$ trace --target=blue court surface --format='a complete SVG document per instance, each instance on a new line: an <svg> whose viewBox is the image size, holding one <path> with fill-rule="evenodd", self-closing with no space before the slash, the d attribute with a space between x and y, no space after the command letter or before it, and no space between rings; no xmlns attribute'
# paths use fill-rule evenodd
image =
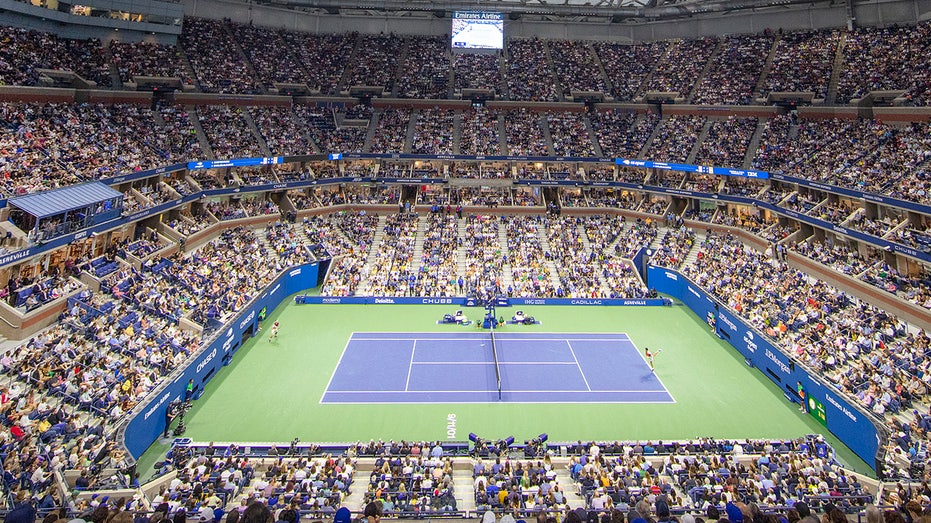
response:
<svg viewBox="0 0 931 523"><path fill-rule="evenodd" d="M404 333L374 332L352 333L320 403L491 403L499 401L495 361L489 332L484 331L457 333ZM498 333L494 335L502 388L501 401L517 403L674 403L672 397L626 334L614 333Z"/></svg>

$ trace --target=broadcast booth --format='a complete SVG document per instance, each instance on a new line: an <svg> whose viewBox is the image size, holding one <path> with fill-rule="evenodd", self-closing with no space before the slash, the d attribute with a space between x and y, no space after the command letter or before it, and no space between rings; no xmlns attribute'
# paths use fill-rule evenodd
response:
<svg viewBox="0 0 931 523"><path fill-rule="evenodd" d="M10 221L27 233L31 241L38 243L108 221L120 218L124 194L98 181L73 186L36 193L21 197L11 198L8 203L11 208Z"/></svg>

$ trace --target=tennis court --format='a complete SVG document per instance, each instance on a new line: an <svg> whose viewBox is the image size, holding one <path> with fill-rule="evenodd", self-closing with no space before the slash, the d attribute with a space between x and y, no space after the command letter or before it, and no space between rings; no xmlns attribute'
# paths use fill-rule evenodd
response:
<svg viewBox="0 0 931 523"><path fill-rule="evenodd" d="M373 439L462 441L472 432L487 438L513 437L523 441L546 431L552 441L636 439L682 439L700 436L742 438L792 437L824 431L818 422L786 401L780 388L759 372L746 366L744 359L708 329L707 323L684 307L542 307L527 311L545 322L538 325L507 326L495 331L504 394L498 402L492 370L481 364L482 373L465 367L464 362L494 363L493 355L483 351L482 343L490 343L489 330L435 323L451 308L447 305L297 305L292 302L274 311L264 323L280 320L283 329L275 341L261 335L248 340L228 366L222 367L186 417L187 435L198 441L287 441L298 436L302 441L341 442ZM607 390L663 391L662 384L668 392L661 402L646 401L646 391L620 402L605 401ZM848 464L861 471L869 467L827 433ZM660 349L655 376L651 376L643 357L643 348ZM157 444L147 453L143 468L161 459L167 447ZM508 390L540 390L530 402L515 400ZM453 402L434 400L431 391L455 391ZM448 350L451 340L470 351ZM558 393L567 401L557 401L551 391L570 391ZM584 375L594 393L586 389L580 375ZM574 353L580 362L568 364ZM531 383L519 385L518 377Z"/></svg>
<svg viewBox="0 0 931 523"><path fill-rule="evenodd" d="M322 397L321 403L481 403L498 401L517 403L675 403L673 398L657 376L653 373L628 336L620 333L528 333L496 332L493 341L488 331L457 333L353 332Z"/></svg>

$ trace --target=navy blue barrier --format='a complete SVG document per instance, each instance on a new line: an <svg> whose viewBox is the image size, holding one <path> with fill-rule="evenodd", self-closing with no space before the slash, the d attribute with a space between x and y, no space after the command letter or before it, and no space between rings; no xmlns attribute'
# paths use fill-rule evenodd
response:
<svg viewBox="0 0 931 523"><path fill-rule="evenodd" d="M295 301L299 304L442 304L465 306L470 307L484 305L475 298L451 297L367 297L363 296L341 297L311 296L296 296ZM667 303L662 299L607 299L567 298L496 298L496 307L535 305L612 306L660 306Z"/></svg>
<svg viewBox="0 0 931 523"><path fill-rule="evenodd" d="M823 405L824 419L819 420L833 434L877 472L881 462L877 455L881 448L881 439L885 439L885 427L875 422L867 412L844 397L832 386L816 375L809 374L805 368L798 366L780 349L774 346L771 339L746 325L742 320L683 275L673 270L651 266L648 270L649 285L658 291L672 296L680 300L701 318L708 320L713 317L715 332L732 346L754 366L780 387L787 396L796 400L798 384L801 384L809 400Z"/></svg>
<svg viewBox="0 0 931 523"><path fill-rule="evenodd" d="M176 399L183 399L188 381L194 379L194 397L199 396L208 382L222 366L228 364L242 343L257 332L258 323L278 306L288 295L317 286L319 264L315 262L286 270L246 307L212 339L205 344L206 348L200 351L185 368L176 370L168 379L166 385L161 386L142 403L123 430L124 445L132 456L138 459L152 443L161 436L165 428L167 404Z"/></svg>

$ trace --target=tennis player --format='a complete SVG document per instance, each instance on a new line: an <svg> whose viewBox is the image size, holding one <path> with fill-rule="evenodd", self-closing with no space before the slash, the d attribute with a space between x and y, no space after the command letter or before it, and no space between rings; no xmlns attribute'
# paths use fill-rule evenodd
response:
<svg viewBox="0 0 931 523"><path fill-rule="evenodd" d="M270 334L268 340L272 342L272 339L277 339L279 331L279 322L277 321L276 320L270 330Z"/></svg>
<svg viewBox="0 0 931 523"><path fill-rule="evenodd" d="M651 352L648 348L645 348L645 357L649 366L651 370L651 373L655 372L654 357L662 351L662 349L660 349L655 352Z"/></svg>

